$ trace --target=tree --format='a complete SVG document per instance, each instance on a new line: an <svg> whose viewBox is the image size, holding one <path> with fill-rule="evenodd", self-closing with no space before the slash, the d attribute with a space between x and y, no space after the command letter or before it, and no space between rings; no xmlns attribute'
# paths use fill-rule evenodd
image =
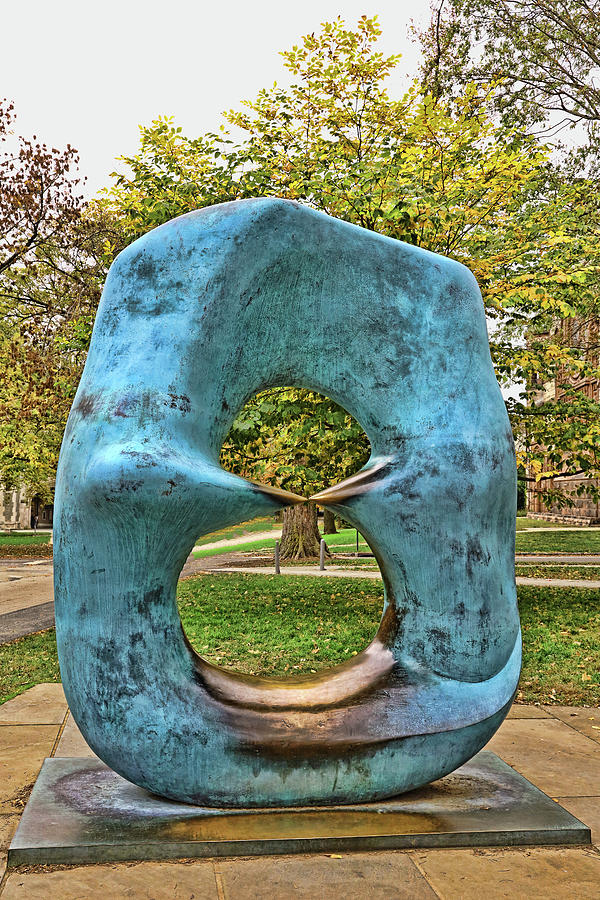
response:
<svg viewBox="0 0 600 900"><path fill-rule="evenodd" d="M113 212L127 220L131 235L196 206L236 197L276 195L305 202L328 213L390 236L456 257L467 263L486 284L484 295L489 311L500 320L507 315L496 290L498 283L490 274L500 255L508 273L519 251L501 238L545 160L545 152L531 137L496 126L485 112L495 87L469 88L450 109L415 85L400 99L390 99L384 87L385 79L398 63L398 56L385 58L375 49L380 30L376 20L362 17L355 30L347 29L342 19L324 24L321 34L305 36L300 45L281 55L294 80L288 89L276 85L262 92L241 111L227 113L227 121L246 136L236 145L212 135L192 143L168 120L159 120L143 131L140 155L125 160L135 177L120 176L106 200ZM525 290L516 283L513 299ZM299 416L297 426L301 432L303 419Z"/></svg>
<svg viewBox="0 0 600 900"><path fill-rule="evenodd" d="M0 472L5 483L27 485L30 491L50 499L63 432L85 360L94 318L107 268L103 253L103 224L91 221L86 211L79 222L61 234L60 240L37 251L32 265L20 267L2 298L4 328L0 340Z"/></svg>
<svg viewBox="0 0 600 900"><path fill-rule="evenodd" d="M7 274L33 262L35 253L56 238L65 227L69 227L78 216L82 199L74 192L80 182L69 174L78 162L77 152L69 146L62 152L40 143L23 138L14 138L11 128L14 118L14 105L3 99L0 103L0 142L3 146L0 158L0 273L6 278Z"/></svg>
<svg viewBox="0 0 600 900"><path fill-rule="evenodd" d="M99 204L112 221L119 222L122 243L128 244L151 229L175 217L202 207L235 199L240 195L233 167L233 160L226 155L229 143L224 133L219 137L210 134L193 139L183 136L181 127L176 127L171 117L160 117L147 126L140 126L140 149L137 155L120 157L116 160L125 164L125 171L110 173L115 184L104 192Z"/></svg>
<svg viewBox="0 0 600 900"><path fill-rule="evenodd" d="M419 36L424 53L422 72L427 89L437 97L456 96L467 85L502 81L503 89L494 96L494 106L508 127L513 127L516 121L529 128L544 128L549 124L554 130L583 123L593 144L597 143L600 112L600 82L594 75L600 64L600 4L595 0L453 0L433 0L430 26Z"/></svg>
<svg viewBox="0 0 600 900"><path fill-rule="evenodd" d="M571 505L569 494L557 490L550 478L585 474L589 480L579 488L594 497L597 491L595 480L600 476L600 401L595 386L600 375L598 323L600 319L600 211L597 183L588 179L579 179L570 184L548 179L544 195L535 199L534 208L523 221L514 220L514 240L519 242L523 254L521 284L530 293L519 298L519 318L512 312L512 328L507 328L496 354L512 378L522 381L521 398L508 404L522 464L529 469L528 479L536 482L546 504ZM518 369L514 365L514 344L517 340L521 344ZM541 258L526 268L527 259L535 255ZM502 265L498 265L494 277L503 279Z"/></svg>
<svg viewBox="0 0 600 900"><path fill-rule="evenodd" d="M311 495L350 475L365 464L370 454L370 445L362 428L348 413L330 399L312 391L289 388L278 388L256 394L236 418L222 449L221 460L224 467L244 477L272 482L295 493ZM320 535L317 528L316 506L311 503L285 509L280 557L294 559L319 556Z"/></svg>
<svg viewBox="0 0 600 900"><path fill-rule="evenodd" d="M600 248L599 136L600 86L596 73L600 62L600 4L579 0L491 0L435 0L430 26L420 37L424 51L423 76L429 90L443 103L452 105L468 85L498 82L500 89L491 96L490 108L503 126L554 135L552 165L543 170L506 233L512 244L521 247L520 260L508 264L497 254L491 274L505 319L496 351L497 365L508 381L524 383L520 400L508 404L522 458L547 503L570 504L570 496L555 489L550 477L585 474L590 479L577 490L596 496L599 475L599 348L598 344ZM567 127L574 130L575 147L559 142ZM515 303L511 296L515 285L519 292Z"/></svg>
<svg viewBox="0 0 600 900"><path fill-rule="evenodd" d="M282 55L297 81L286 91L276 85L245 105L249 112L229 113L228 121L249 134L240 152L244 167L240 182L242 196L269 193L307 201L329 213L366 227L459 259L472 269L482 289L487 315L494 325L492 348L499 378L509 384L524 378L532 385L557 372L589 370L594 358L566 346L556 331L548 332L549 322L575 316L593 305L597 268L597 237L582 231L576 195L588 192L587 207L597 208L597 192L589 182L568 185L550 175L547 150L515 123L494 122L488 113L503 95L503 87L492 79L460 85L461 91L449 101L432 90L429 94L416 85L399 101L390 101L381 83L397 62L395 56L385 59L375 53L372 46L379 32L375 22L363 17L355 34L347 31L340 20L325 26L322 34L305 37L302 46ZM525 458L536 467L536 479L550 466L549 456L530 436L553 432L552 460L572 472L582 465L581 454L574 458L572 429L556 429L556 410L548 404L542 413L538 407L534 429L530 410L525 404L511 404L511 418ZM593 433L589 412L578 420L587 440ZM534 329L539 335L534 347L525 339ZM596 449L590 447L586 464L591 468Z"/></svg>
<svg viewBox="0 0 600 900"><path fill-rule="evenodd" d="M3 317L5 347L1 374L18 373L16 397L5 386L0 421L14 460L18 458L17 431L6 431L17 416L27 414L33 435L54 433L51 444L57 451L61 425L83 360L102 275L115 252L151 228L191 209L241 197L276 195L298 200L361 226L459 259L473 270L481 286L488 315L494 326L492 347L498 376L508 382L524 378L539 384L557 371L592 372L594 355L571 345L563 324L593 313L597 278L598 195L594 180L581 176L568 182L552 174L546 149L515 120L493 118L507 93L503 82L475 77L457 87L452 78L415 82L405 95L394 100L385 91L385 80L398 64L398 56L383 57L376 49L380 30L376 19L363 17L353 31L339 18L282 55L293 82L289 87L272 86L225 120L243 136L235 143L226 131L190 139L167 117L141 129L140 153L122 159L125 169L99 203L69 211L67 170L64 163L51 224L59 221L59 210L72 217L67 228L38 228L33 244L19 238L20 256L7 269L8 314ZM271 477L310 493L355 471L367 457L362 431L335 419L346 414L330 401L293 389L256 397L235 424L223 450L226 464L250 477ZM522 429L526 460L536 459L535 441L552 430L554 460L567 459L574 437L561 434L553 414L532 416L529 406L513 404L514 429ZM343 461L329 444L334 421L347 432ZM589 409L578 433L584 443L595 440ZM40 444L37 451L22 456L31 473L35 457L51 458L50 450ZM39 417L53 396L62 398L47 421ZM58 383L39 381L44 368ZM582 201L586 213L576 214Z"/></svg>
<svg viewBox="0 0 600 900"><path fill-rule="evenodd" d="M25 484L31 492L50 499L63 431L82 368L103 279L106 273L105 244L110 229L103 214L92 215L78 193L77 154L71 146L62 152L12 134L13 106L5 101L0 104L0 139L4 147L0 157L0 480L9 485Z"/></svg>

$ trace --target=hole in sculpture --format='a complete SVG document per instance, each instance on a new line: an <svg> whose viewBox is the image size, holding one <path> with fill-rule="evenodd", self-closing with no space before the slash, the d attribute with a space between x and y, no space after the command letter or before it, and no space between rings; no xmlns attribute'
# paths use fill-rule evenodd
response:
<svg viewBox="0 0 600 900"><path fill-rule="evenodd" d="M221 667L255 675L311 675L349 659L365 648L377 632L383 601L383 587L380 579L363 580L304 576L292 579L274 576L274 542L278 537L284 550L286 525L290 536L281 566L319 565L319 542L323 536L329 549L325 567L364 568L366 574L378 571L374 557L355 557L357 532L348 523L337 520L332 534L332 516L324 516L313 503L284 509L283 516L259 518L202 538L196 551L216 572L187 580L179 585L178 598L181 620L187 636L196 653ZM279 487L307 497L348 477L361 469L371 454L368 438L356 420L331 399L315 392L296 388L277 388L255 394L238 415L223 444L220 461L223 467L246 478ZM219 567L264 568L264 573L219 574ZM358 553L371 553L366 540L359 534ZM205 547L219 540L236 541L223 547Z"/></svg>

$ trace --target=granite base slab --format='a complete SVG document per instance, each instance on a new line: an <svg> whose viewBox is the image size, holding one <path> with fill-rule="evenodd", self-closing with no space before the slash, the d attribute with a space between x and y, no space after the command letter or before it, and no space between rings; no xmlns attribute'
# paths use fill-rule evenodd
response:
<svg viewBox="0 0 600 900"><path fill-rule="evenodd" d="M415 848L590 844L590 829L489 751L482 751L463 767L426 787L385 801L341 806L281 809L222 809L197 807L165 800L132 785L95 758L46 758L8 852L8 865L71 864L112 861L166 859Z"/></svg>

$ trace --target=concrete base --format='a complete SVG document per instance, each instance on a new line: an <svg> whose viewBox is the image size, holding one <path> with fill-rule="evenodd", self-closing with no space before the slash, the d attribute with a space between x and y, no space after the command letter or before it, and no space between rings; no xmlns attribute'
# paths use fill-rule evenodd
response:
<svg viewBox="0 0 600 900"><path fill-rule="evenodd" d="M590 829L489 751L482 751L463 767L432 785L386 801L348 806L287 809L232 810L196 807L163 800L129 783L94 758L46 758L8 853L8 866L71 863L259 855L283 853L304 853L407 848L590 844Z"/></svg>

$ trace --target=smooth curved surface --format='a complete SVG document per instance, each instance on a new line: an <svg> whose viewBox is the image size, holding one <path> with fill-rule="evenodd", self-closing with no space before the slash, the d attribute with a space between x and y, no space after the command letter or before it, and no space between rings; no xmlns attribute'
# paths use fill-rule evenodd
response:
<svg viewBox="0 0 600 900"><path fill-rule="evenodd" d="M520 670L520 636L514 577L516 477L512 434L490 359L483 306L473 275L456 262L364 230L287 201L264 198L203 209L155 229L122 252L110 270L95 325L89 356L64 437L57 482L54 555L57 634L63 683L72 713L92 749L123 777L160 795L195 803L241 807L359 801L392 795L434 780L462 764L488 741L510 707ZM374 454L362 473L320 497L361 530L377 555L384 576L386 602L380 630L370 646L353 660L308 679L254 679L224 671L195 655L182 631L175 600L177 578L196 537L292 502L223 471L218 465L220 446L237 411L254 392L275 385L307 386L339 401L364 426Z"/></svg>

